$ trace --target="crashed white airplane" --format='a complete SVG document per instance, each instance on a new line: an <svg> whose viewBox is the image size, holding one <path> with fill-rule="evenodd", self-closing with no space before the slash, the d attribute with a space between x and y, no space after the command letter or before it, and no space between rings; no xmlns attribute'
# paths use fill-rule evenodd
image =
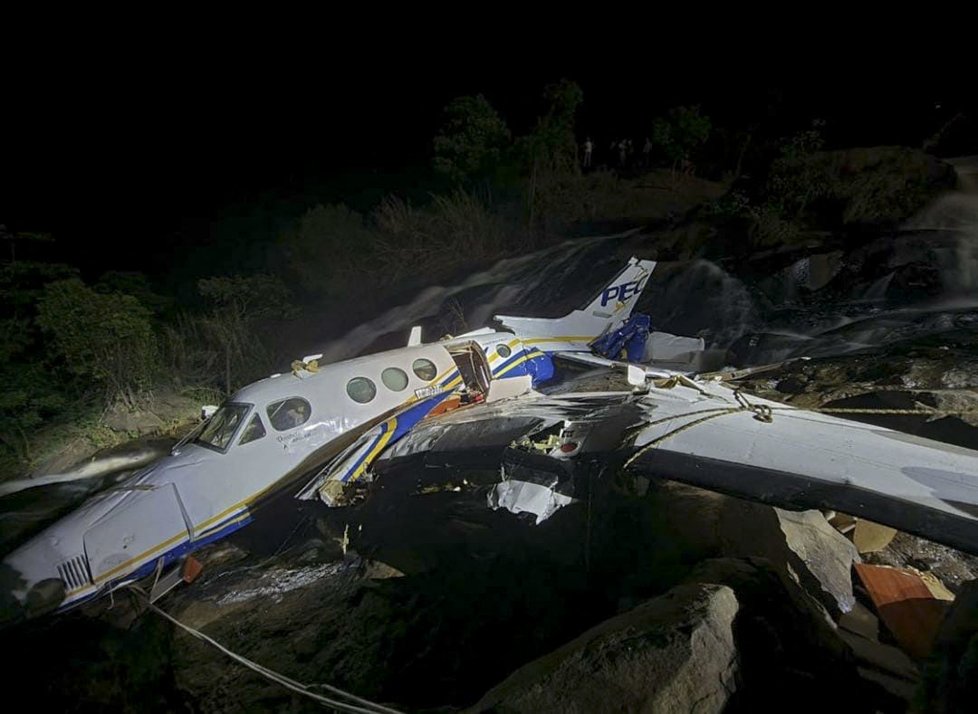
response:
<svg viewBox="0 0 978 714"><path fill-rule="evenodd" d="M530 444L526 456L490 494L490 505L534 513L538 522L572 500L573 480L564 476L584 454L616 453L641 472L783 505L837 508L972 551L978 551L978 452L740 395L716 376L688 377L704 342L649 331L649 318L631 313L656 263L633 259L590 304L559 319L496 316L501 329L486 329L424 345L416 327L406 347L320 367L315 354L295 363L291 374L275 375L241 389L164 458L90 500L16 550L3 560L4 585L29 614L68 608L152 575L160 594L180 580L180 566L188 554L249 524L260 504L291 486L299 498L319 498L329 505L342 505L352 486L393 460L418 453L457 452L488 445ZM627 371L635 391L543 395L532 388L554 378L554 358ZM556 467L539 469L541 459Z"/></svg>

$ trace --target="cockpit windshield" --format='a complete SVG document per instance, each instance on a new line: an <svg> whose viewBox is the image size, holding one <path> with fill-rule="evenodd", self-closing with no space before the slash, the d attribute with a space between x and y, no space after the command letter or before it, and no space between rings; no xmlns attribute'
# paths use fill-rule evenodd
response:
<svg viewBox="0 0 978 714"><path fill-rule="evenodd" d="M203 445L223 451L227 449L251 407L246 404L226 403L213 414L200 434L194 441Z"/></svg>

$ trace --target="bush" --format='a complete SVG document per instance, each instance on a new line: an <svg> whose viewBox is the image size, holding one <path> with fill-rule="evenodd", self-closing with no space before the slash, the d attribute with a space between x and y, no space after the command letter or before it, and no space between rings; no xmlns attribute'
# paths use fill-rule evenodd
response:
<svg viewBox="0 0 978 714"><path fill-rule="evenodd" d="M502 256L511 245L505 223L476 195L459 190L448 196L433 196L431 205L423 209L417 209L401 199L392 196L385 199L374 212L373 218L380 232L375 254L375 274L378 280L390 284L418 273L419 266L424 266L424 278L429 279L434 275L443 276L467 262L493 260Z"/></svg>
<svg viewBox="0 0 978 714"><path fill-rule="evenodd" d="M157 346L150 319L150 312L134 297L120 293L100 294L85 285L81 280L75 278L54 282L46 286L38 307L38 324L52 339L56 355L63 359L68 372L98 384L110 398L120 398L132 406L141 392L148 389L158 366Z"/></svg>
<svg viewBox="0 0 978 714"><path fill-rule="evenodd" d="M787 152L772 165L765 189L768 204L783 206L785 218L802 218L818 226L831 229L843 225L894 225L908 218L921 209L939 193L954 186L954 172L950 167L917 150L901 147L876 147L835 151Z"/></svg>
<svg viewBox="0 0 978 714"><path fill-rule="evenodd" d="M211 355L221 355L224 387L228 396L238 386L267 372L272 358L264 342L259 336L257 327L260 320L270 317L287 317L293 311L288 290L277 277L262 274L247 276L212 277L200 280L198 286L199 293L213 305L208 315L197 317L185 323L196 331L198 339L193 345L212 361ZM170 337L178 333L171 332Z"/></svg>
<svg viewBox="0 0 978 714"><path fill-rule="evenodd" d="M45 421L64 412L70 406L70 397L65 394L62 383L52 377L50 371L38 363L14 364L3 362L0 366L0 376L5 386L0 392L0 443L3 447L0 451L0 459L6 454L13 456L18 466L30 462L35 432Z"/></svg>
<svg viewBox="0 0 978 714"><path fill-rule="evenodd" d="M437 170L448 175L452 181L463 182L494 175L510 142L510 133L504 121L482 95L458 97L445 108L445 120L440 132L434 139L434 165Z"/></svg>
<svg viewBox="0 0 978 714"><path fill-rule="evenodd" d="M341 295L360 279L358 271L368 263L376 238L375 234L365 226L363 216L341 204L337 205L318 205L306 212L292 229L281 236L280 241L286 255L288 269L299 287L306 292L320 297Z"/></svg>

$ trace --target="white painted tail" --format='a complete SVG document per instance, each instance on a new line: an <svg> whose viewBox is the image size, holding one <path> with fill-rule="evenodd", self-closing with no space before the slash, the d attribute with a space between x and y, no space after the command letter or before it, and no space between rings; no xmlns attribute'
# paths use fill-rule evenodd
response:
<svg viewBox="0 0 978 714"><path fill-rule="evenodd" d="M525 343L533 345L544 351L562 351L589 350L588 342L623 323L630 315L646 285L655 265L656 261L640 260L632 257L622 271L583 308L576 310L561 318L552 319L515 317L499 315L495 317L505 328L513 330Z"/></svg>

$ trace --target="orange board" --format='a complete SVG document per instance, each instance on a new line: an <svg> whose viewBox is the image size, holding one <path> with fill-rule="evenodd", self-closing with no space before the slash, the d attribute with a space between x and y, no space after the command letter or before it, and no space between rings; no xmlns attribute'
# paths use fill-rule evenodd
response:
<svg viewBox="0 0 978 714"><path fill-rule="evenodd" d="M913 657L924 658L929 654L948 604L933 597L930 590L919 576L912 572L900 569L862 564L855 564L855 569L875 606L880 618L903 649Z"/></svg>

